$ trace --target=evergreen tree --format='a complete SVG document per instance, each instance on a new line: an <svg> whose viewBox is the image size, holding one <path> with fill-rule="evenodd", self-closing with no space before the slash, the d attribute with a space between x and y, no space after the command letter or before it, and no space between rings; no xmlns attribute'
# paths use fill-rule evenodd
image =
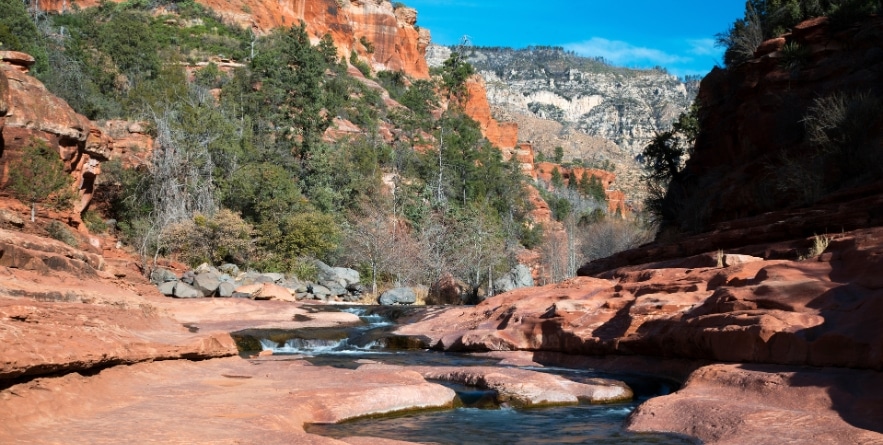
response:
<svg viewBox="0 0 883 445"><path fill-rule="evenodd" d="M557 166L553 168L551 175L551 183L553 187L558 188L563 188L563 178Z"/></svg>
<svg viewBox="0 0 883 445"><path fill-rule="evenodd" d="M21 158L11 163L9 170L9 182L8 186L16 198L31 205L31 222L35 220L36 207L38 203L48 202L52 196L63 192L65 188L71 185L72 179L64 170L64 165L58 153L51 149L45 141L38 139L34 139L24 148ZM62 199L62 206L68 204L71 197L67 196Z"/></svg>

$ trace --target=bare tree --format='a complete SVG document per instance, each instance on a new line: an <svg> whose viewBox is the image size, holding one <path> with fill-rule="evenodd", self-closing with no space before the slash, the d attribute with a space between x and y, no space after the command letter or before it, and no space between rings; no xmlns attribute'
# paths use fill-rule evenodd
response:
<svg viewBox="0 0 883 445"><path fill-rule="evenodd" d="M353 215L350 222L344 226L344 238L342 243L343 253L343 258L352 265L365 264L371 271L371 283L372 293L376 293L378 275L384 273L398 275L399 267L402 263L399 259L401 256L398 247L407 244L403 239L410 236L393 214L391 203L378 202L363 205L359 212Z"/></svg>

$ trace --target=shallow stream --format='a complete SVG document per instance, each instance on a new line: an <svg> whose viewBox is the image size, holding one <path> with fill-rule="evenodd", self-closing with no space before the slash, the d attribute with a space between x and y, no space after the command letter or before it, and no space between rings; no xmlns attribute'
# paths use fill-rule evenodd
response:
<svg viewBox="0 0 883 445"><path fill-rule="evenodd" d="M446 410L415 412L376 418L367 418L331 425L308 425L307 432L330 437L367 436L426 443L454 444L688 444L692 442L673 435L632 433L624 431L622 426L628 415L644 400L675 390L673 382L650 377L561 368L532 367L524 369L558 374L576 382L598 377L625 381L637 395L633 402L601 405L582 404L575 406L517 409L495 404L494 392L445 382L437 382L456 390L460 408ZM317 328L288 331L276 330L249 330L232 334L245 354L270 349L277 355L299 356L315 365L354 369L367 361L396 365L445 366L494 366L500 364L498 359L474 355L445 353L416 349L400 349L410 344L389 335L395 324L383 316L371 314L370 309L354 307L328 310L345 310L359 315L364 325L344 328Z"/></svg>

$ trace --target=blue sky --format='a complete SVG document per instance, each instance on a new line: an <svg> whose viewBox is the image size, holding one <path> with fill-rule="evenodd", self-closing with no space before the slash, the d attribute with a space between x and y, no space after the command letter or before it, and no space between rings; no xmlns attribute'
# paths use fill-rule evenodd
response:
<svg viewBox="0 0 883 445"><path fill-rule="evenodd" d="M430 29L435 43L446 45L458 43L465 34L475 46L506 46L520 48L531 45L562 46L581 55L592 57L601 56L616 65L640 68L663 66L676 75L705 74L722 61L722 49L714 47L714 35L723 31L744 12L744 0L696 0L676 1L644 0L593 0L577 1L549 0L539 1L509 0L405 0L405 4L418 10L418 25Z"/></svg>

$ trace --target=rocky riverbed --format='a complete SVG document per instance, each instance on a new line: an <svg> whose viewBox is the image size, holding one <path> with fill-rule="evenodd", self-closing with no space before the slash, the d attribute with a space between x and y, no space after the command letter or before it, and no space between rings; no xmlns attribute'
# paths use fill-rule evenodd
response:
<svg viewBox="0 0 883 445"><path fill-rule="evenodd" d="M479 305L398 310L409 323L397 332L436 349L474 351L514 364L643 373L671 378L684 384L679 391L643 402L629 418L627 426L632 431L672 432L710 443L878 443L883 441L883 377L881 370L880 290L877 263L883 251L883 235L878 229L839 234L822 255L798 261L727 255L716 265L715 252L681 260L627 267L550 286L520 289L488 299ZM558 403L594 397L615 397L616 384L604 383L593 389L530 371L384 364L366 361L348 369L311 363L296 356L250 356L239 351L229 333L250 329L297 329L354 325L360 317L347 311L318 311L306 303L226 298L177 299L165 297L122 256L87 254L52 240L6 231L0 233L0 291L1 443L117 443L137 438L144 442L187 443L377 443L381 440L360 438L329 439L306 433L304 424L334 422L361 416L452 405L452 390L426 379L441 379L509 391L512 401L534 396L539 403Z"/></svg>

